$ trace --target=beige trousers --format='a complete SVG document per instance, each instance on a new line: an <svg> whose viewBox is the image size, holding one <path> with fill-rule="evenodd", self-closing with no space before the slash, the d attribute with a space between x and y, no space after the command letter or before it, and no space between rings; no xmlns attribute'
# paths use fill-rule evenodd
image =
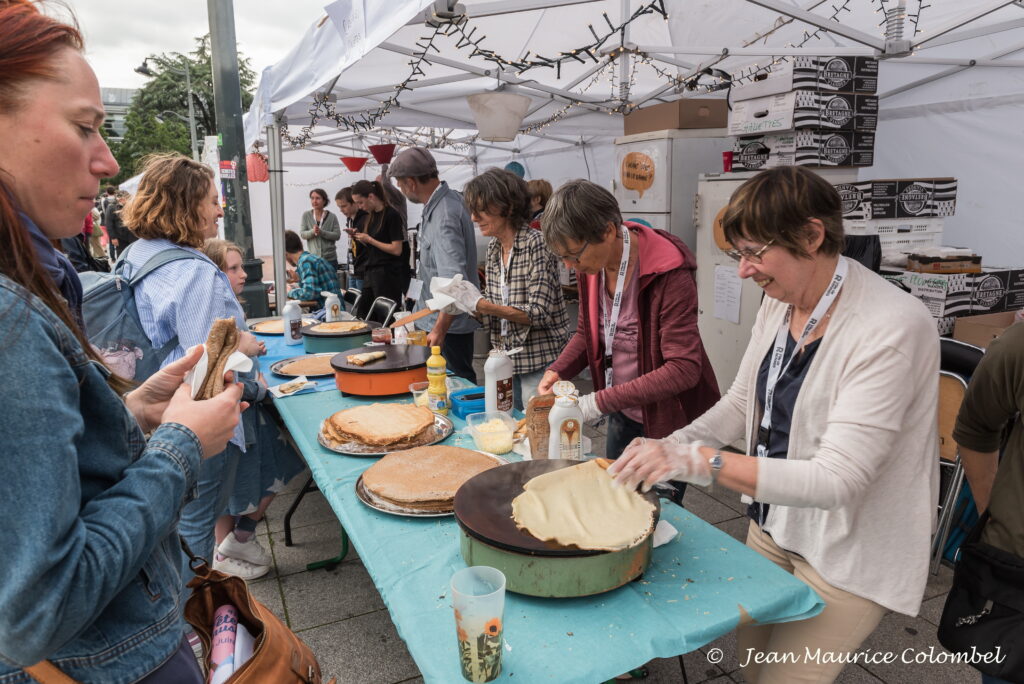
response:
<svg viewBox="0 0 1024 684"><path fill-rule="evenodd" d="M737 656L745 680L755 684L789 684L793 683L822 684L833 682L844 667L843 656L856 650L875 629L887 611L877 603L827 584L802 556L783 550L751 520L746 544L814 589L825 603L823 611L815 617L805 620L762 626L751 624L737 628Z"/></svg>

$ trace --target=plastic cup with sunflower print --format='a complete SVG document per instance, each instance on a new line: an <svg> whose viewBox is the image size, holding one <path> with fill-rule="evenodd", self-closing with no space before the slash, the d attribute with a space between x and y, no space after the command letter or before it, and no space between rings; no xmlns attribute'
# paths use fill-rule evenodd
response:
<svg viewBox="0 0 1024 684"><path fill-rule="evenodd" d="M460 663L463 676L470 682L490 682L499 676L501 669L502 639L502 624L506 579L502 572L492 567L476 566L460 570L452 576L451 585Z"/></svg>

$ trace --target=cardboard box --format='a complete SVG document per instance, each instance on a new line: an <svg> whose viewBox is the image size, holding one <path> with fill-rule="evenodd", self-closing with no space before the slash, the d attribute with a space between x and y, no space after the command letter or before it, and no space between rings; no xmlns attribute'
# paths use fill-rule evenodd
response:
<svg viewBox="0 0 1024 684"><path fill-rule="evenodd" d="M844 219L853 220L901 219L916 219L939 218L955 215L957 184L956 178L920 178L916 179L892 179L868 180L835 185L842 199Z"/></svg>
<svg viewBox="0 0 1024 684"><path fill-rule="evenodd" d="M766 77L750 83L733 87L729 96L735 102L796 90L838 91L860 93L873 93L877 92L878 61L872 57L836 56L796 56L771 68Z"/></svg>
<svg viewBox="0 0 1024 684"><path fill-rule="evenodd" d="M728 106L725 99L699 98L684 98L675 101L651 106L636 110L624 116L624 134L629 135L671 129L724 128L727 121Z"/></svg>
<svg viewBox="0 0 1024 684"><path fill-rule="evenodd" d="M852 235L898 235L925 234L942 236L944 231L944 218L928 218L915 220L907 219L885 219L851 220L843 219L844 233Z"/></svg>
<svg viewBox="0 0 1024 684"><path fill-rule="evenodd" d="M728 118L728 134L736 136L743 136L781 132L799 129L856 130L873 130L877 127L878 111L878 97L873 95L811 91L792 91L781 94L735 102Z"/></svg>
<svg viewBox="0 0 1024 684"><path fill-rule="evenodd" d="M1013 323L1016 312L1012 311L998 313L957 317L954 324L953 337L958 340L984 348L994 339L998 337Z"/></svg>
<svg viewBox="0 0 1024 684"><path fill-rule="evenodd" d="M907 270L920 273L981 273L981 257L977 255L956 257L939 257L917 254L909 254L907 261Z"/></svg>
<svg viewBox="0 0 1024 684"><path fill-rule="evenodd" d="M872 166L875 136L873 132L802 130L787 133L738 138L734 141L733 171L753 171L785 165L801 165L830 167L847 166Z"/></svg>
<svg viewBox="0 0 1024 684"><path fill-rule="evenodd" d="M882 276L898 287L922 300L933 317L939 318L971 313L974 280L975 274L923 274L904 271L882 271Z"/></svg>
<svg viewBox="0 0 1024 684"><path fill-rule="evenodd" d="M990 313L1015 310L1024 308L1024 269L983 268L982 272L973 276L975 280L973 290L972 313Z"/></svg>
<svg viewBox="0 0 1024 684"><path fill-rule="evenodd" d="M955 329L955 322L960 318L953 316L944 317L935 319L939 336L952 335Z"/></svg>

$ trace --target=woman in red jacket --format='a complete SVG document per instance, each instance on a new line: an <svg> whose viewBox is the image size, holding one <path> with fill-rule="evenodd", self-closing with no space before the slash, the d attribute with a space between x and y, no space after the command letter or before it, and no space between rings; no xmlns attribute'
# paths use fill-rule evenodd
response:
<svg viewBox="0 0 1024 684"><path fill-rule="evenodd" d="M589 366L596 390L580 399L586 421L608 414L606 457L617 458L632 439L639 437L661 438L686 425L719 400L719 390L697 328L697 297L694 256L681 240L667 232L632 223L623 224L615 196L600 186L583 179L567 182L553 194L542 217L542 229L546 243L578 275L580 300L579 323L575 334L540 382L539 393L549 393L555 381L572 378Z"/></svg>

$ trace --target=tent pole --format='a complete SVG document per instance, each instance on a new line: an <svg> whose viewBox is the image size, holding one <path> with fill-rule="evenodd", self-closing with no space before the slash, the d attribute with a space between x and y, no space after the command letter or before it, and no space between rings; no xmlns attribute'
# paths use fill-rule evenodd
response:
<svg viewBox="0 0 1024 684"><path fill-rule="evenodd" d="M920 49L930 49L944 45L963 41L978 37L992 35L1005 31L1014 29L1024 27L1024 19L1016 19L965 30L950 34L930 40Z"/></svg>
<svg viewBox="0 0 1024 684"><path fill-rule="evenodd" d="M942 71L932 75L904 85L878 95L879 101L918 87L955 74L970 68L969 66L957 66ZM1024 49L1024 43L1018 43L1010 48L998 51L985 56L982 60L992 60Z"/></svg>
<svg viewBox="0 0 1024 684"><path fill-rule="evenodd" d="M885 49L885 39L869 34L859 30L848 27L836 21L832 21L827 18L795 7L779 0L746 0L751 3L793 18L822 29L850 39L881 51ZM1010 0L997 0L1009 5Z"/></svg>
<svg viewBox="0 0 1024 684"><path fill-rule="evenodd" d="M285 222L284 215L284 176L280 118L275 115L273 124L267 127L269 185L270 193L273 264L276 310L278 315L281 315L286 297L286 273L284 243Z"/></svg>
<svg viewBox="0 0 1024 684"><path fill-rule="evenodd" d="M1014 4L1015 0L989 0L978 7L968 16L962 17L951 21L945 25L934 30L919 40L913 41L911 49L915 49L922 45L947 33L974 21L1008 5Z"/></svg>
<svg viewBox="0 0 1024 684"><path fill-rule="evenodd" d="M620 105L625 108L629 94L630 66L630 53L624 49L629 40L630 27L626 22L628 21L630 12L629 7L629 0L621 0L620 7L620 21L624 25L621 31L621 45L623 49L619 58L619 95Z"/></svg>

